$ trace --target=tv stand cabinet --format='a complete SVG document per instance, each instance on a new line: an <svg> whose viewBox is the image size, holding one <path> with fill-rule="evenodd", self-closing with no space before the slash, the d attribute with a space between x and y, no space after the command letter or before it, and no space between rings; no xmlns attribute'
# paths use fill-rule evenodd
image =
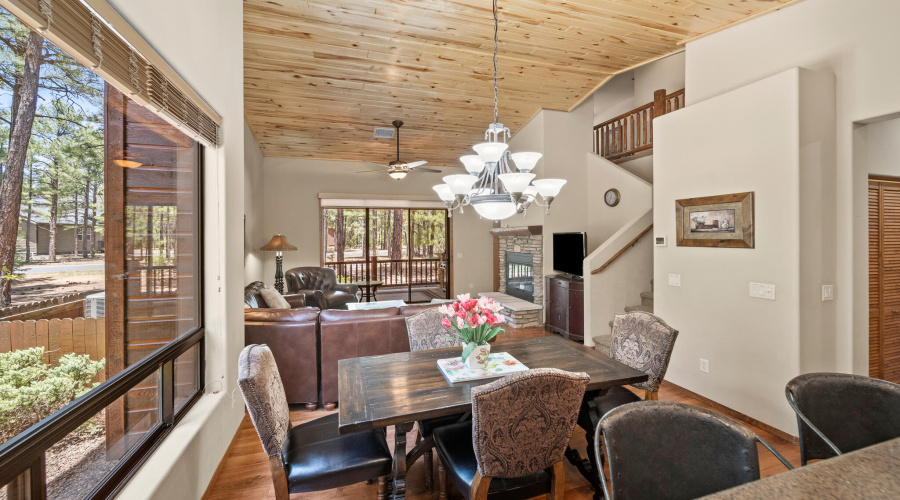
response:
<svg viewBox="0 0 900 500"><path fill-rule="evenodd" d="M569 340L583 342L584 336L584 284L582 280L576 280L564 275L552 275L545 278L546 315L545 330L549 332L556 333Z"/></svg>

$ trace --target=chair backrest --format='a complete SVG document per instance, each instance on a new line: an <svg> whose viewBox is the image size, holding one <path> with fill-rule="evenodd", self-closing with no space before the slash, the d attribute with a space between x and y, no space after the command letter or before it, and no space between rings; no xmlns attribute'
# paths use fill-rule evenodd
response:
<svg viewBox="0 0 900 500"><path fill-rule="evenodd" d="M601 434L607 451L610 474L610 492L606 492L607 499L693 499L759 479L760 473L756 442L757 436L744 426L721 414L696 406L672 402L647 401L627 404L610 411L601 420L593 443L599 456Z"/></svg>
<svg viewBox="0 0 900 500"><path fill-rule="evenodd" d="M327 291L333 289L337 282L336 274L335 270L331 268L315 267L297 267L285 271L285 278L288 284L289 291L294 292L301 290L322 290Z"/></svg>
<svg viewBox="0 0 900 500"><path fill-rule="evenodd" d="M678 332L667 324L660 318L650 313L644 312L631 312L623 314L617 314L614 319L610 352L611 357L648 375L649 379L645 382L633 384L634 387L653 392L657 391L661 382L664 378Z"/></svg>
<svg viewBox="0 0 900 500"><path fill-rule="evenodd" d="M787 384L785 392L789 403L798 415L798 422L802 462L805 466L807 460L833 457L839 454L830 446L829 442L841 453L846 453L900 436L900 385L866 376L836 373L811 373L797 376Z"/></svg>
<svg viewBox="0 0 900 500"><path fill-rule="evenodd" d="M245 400L251 419L268 457L281 456L283 443L291 427L289 411L284 388L272 352L267 345L253 344L245 347L240 354L238 383Z"/></svg>
<svg viewBox="0 0 900 500"><path fill-rule="evenodd" d="M439 312L437 306L405 318L409 340L410 351L421 351L452 347L458 347L461 343L454 329L442 326L441 321L445 316Z"/></svg>
<svg viewBox="0 0 900 500"><path fill-rule="evenodd" d="M472 389L473 444L479 472L483 477L508 478L522 477L547 468L562 460L576 423L578 412L589 378L586 373L575 373L549 368L540 368L512 374L494 382Z"/></svg>

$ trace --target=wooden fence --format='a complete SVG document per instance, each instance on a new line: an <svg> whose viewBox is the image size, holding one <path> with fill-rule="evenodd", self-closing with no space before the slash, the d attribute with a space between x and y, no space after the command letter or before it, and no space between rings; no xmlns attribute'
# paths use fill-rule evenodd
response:
<svg viewBox="0 0 900 500"><path fill-rule="evenodd" d="M85 293L76 293L53 298L4 308L0 308L0 321L18 321L60 318L76 318L85 316Z"/></svg>
<svg viewBox="0 0 900 500"><path fill-rule="evenodd" d="M18 321L0 321L0 353L10 352L35 347L44 347L44 360L52 366L58 366L60 356L71 353L89 356L91 360L98 361L106 357L105 318L80 318L49 319ZM102 382L105 378L105 370L95 379Z"/></svg>

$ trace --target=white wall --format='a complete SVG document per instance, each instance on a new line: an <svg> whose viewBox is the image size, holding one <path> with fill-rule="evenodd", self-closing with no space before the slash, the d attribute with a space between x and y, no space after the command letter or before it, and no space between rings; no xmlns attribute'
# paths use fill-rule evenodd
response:
<svg viewBox="0 0 900 500"><path fill-rule="evenodd" d="M587 204L589 213L588 236L588 246L589 252L598 247L630 221L634 220L652 208L652 184L618 165L592 153L587 153L588 182ZM614 207L608 206L604 199L605 192L613 187L620 192L620 203ZM643 283L644 290L649 289L649 283ZM633 302L638 297L632 297Z"/></svg>
<svg viewBox="0 0 900 500"><path fill-rule="evenodd" d="M685 52L681 51L638 67L634 71L634 100L636 107L654 101L654 91L663 89L669 94L675 91L685 88Z"/></svg>
<svg viewBox="0 0 900 500"><path fill-rule="evenodd" d="M243 401L237 390L237 359L243 344L242 289L244 280L242 242L244 159L242 4L239 0L195 0L188 2L173 0L111 0L109 1L223 119L219 149L207 149L205 170L204 265L206 348L206 393L163 442L126 486L120 497L129 499L158 498L200 498L244 415Z"/></svg>
<svg viewBox="0 0 900 500"><path fill-rule="evenodd" d="M264 210L264 195L262 175L263 154L249 127L245 121L244 126L244 156L245 160L244 181L244 283L262 280L264 275L262 253L257 249L268 241L263 231Z"/></svg>
<svg viewBox="0 0 900 500"><path fill-rule="evenodd" d="M833 266L821 247L834 246L834 233L823 225L822 211L831 185L824 179L832 175L834 162L833 135L833 76L795 68L656 119L654 153L654 234L668 236L669 246L654 248L655 312L680 332L667 375L668 380L796 436L796 421L783 396L784 385L824 352L834 331L828 319L835 306L820 302L820 288ZM755 249L677 247L675 239L675 199L754 191L755 195ZM749 298L749 282L773 283L776 287L776 301ZM681 275L681 287L667 286L669 273ZM699 358L709 359L710 374L699 372Z"/></svg>
<svg viewBox="0 0 900 500"><path fill-rule="evenodd" d="M868 0L864 2L848 2L840 0L807 0L687 44L686 64L687 102L695 103L789 68L798 66L830 72L836 75L836 150L835 197L829 201L834 207L834 232L849 236L838 239L835 250L836 352L836 371L868 374L867 185L868 170L864 153L854 150L854 123L871 121L900 112L900 93L895 91L900 76L900 66L893 64L900 38L895 21L900 15L900 2L889 0Z"/></svg>
<svg viewBox="0 0 900 500"><path fill-rule="evenodd" d="M383 173L355 173L374 168L369 163L276 158L265 158L263 162L263 200L262 231L257 240L248 243L253 249L264 245L273 234L281 233L293 244L298 247L298 251L284 253L284 269L300 266L320 266L319 193L325 193L422 196L439 201L431 186L441 183L442 175L462 173L462 169L446 169L444 174L411 174L401 181L393 180ZM454 259L452 263L453 293L486 292L492 289L493 241L489 232L493 222L481 219L470 206L463 215L456 212L451 217ZM263 281L270 285L274 282L275 254L263 252Z"/></svg>

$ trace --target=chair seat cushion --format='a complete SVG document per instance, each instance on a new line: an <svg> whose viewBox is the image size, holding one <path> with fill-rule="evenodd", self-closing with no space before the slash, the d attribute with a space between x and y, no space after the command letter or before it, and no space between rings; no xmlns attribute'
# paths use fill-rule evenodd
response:
<svg viewBox="0 0 900 500"><path fill-rule="evenodd" d="M427 438L431 436L433 432L436 428L458 423L465 414L453 414L455 415L450 415L426 419L419 422L419 427L422 434L423 438Z"/></svg>
<svg viewBox="0 0 900 500"><path fill-rule="evenodd" d="M579 413L578 425L584 429L588 434L588 436L593 436L596 429L597 424L606 413L618 407L629 403L643 401L643 399L631 391L620 386L610 388L605 395L594 397L593 401L596 408L591 414L585 412Z"/></svg>
<svg viewBox="0 0 900 500"><path fill-rule="evenodd" d="M283 445L283 451L289 491L295 493L318 491L354 484L389 474L392 467L392 456L385 438L384 430L379 429L341 435L338 431L338 416L337 413L291 428Z"/></svg>
<svg viewBox="0 0 900 500"><path fill-rule="evenodd" d="M473 447L472 432L472 421L459 423L440 427L434 430L435 445L443 465L447 472L448 477L465 498L470 499L470 489L477 470L477 462ZM523 499L545 494L550 491L550 474L545 470L531 475L519 478L495 478L491 481L488 496L491 500Z"/></svg>

